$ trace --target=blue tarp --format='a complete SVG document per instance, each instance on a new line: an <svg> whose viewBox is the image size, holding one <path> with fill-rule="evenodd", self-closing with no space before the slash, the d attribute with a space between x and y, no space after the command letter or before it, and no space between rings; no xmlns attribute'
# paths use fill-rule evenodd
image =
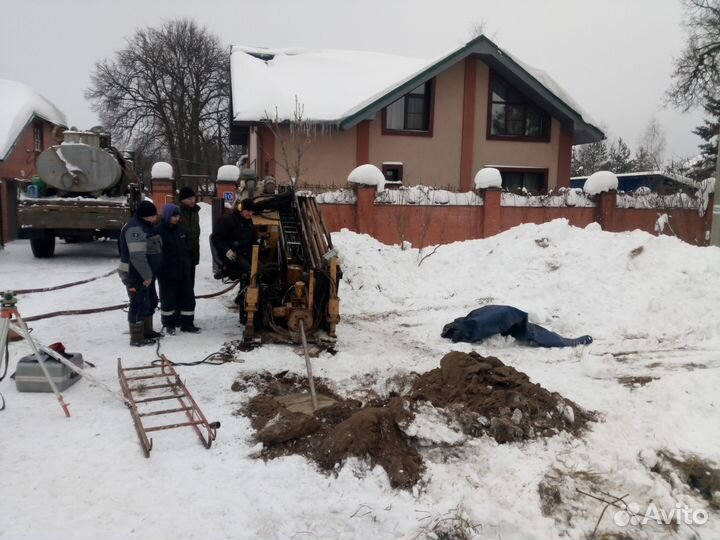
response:
<svg viewBox="0 0 720 540"><path fill-rule="evenodd" d="M586 335L576 338L565 338L536 324L528 322L528 317L527 313L511 306L495 305L488 305L474 310L464 317L458 318L444 326L441 336L450 339L454 342L460 341L474 343L497 334L504 336L509 335L520 341L525 341L543 347L573 347L579 345L586 345L592 343L592 336Z"/></svg>

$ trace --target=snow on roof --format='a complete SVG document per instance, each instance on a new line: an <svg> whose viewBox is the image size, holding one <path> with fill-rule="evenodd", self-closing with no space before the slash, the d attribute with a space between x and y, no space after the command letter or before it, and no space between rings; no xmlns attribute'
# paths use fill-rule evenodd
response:
<svg viewBox="0 0 720 540"><path fill-rule="evenodd" d="M235 121L256 121L267 118L275 118L275 106L279 120L294 119L296 100L303 108L302 119L319 122L335 122L347 116L348 112L367 100L369 96L385 93L388 88L414 74L428 65L428 60L363 51L301 49L297 48L279 49L254 48L235 45L232 49L231 57L233 117Z"/></svg>
<svg viewBox="0 0 720 540"><path fill-rule="evenodd" d="M481 38L476 39L433 59L421 59L374 52L293 48L273 49L233 45L231 55L231 87L234 121L253 122L277 116L278 120L293 120L297 103L303 106L302 118L309 121L335 123L358 112L424 72L456 55L465 48L469 48ZM584 122L595 127L599 126L570 96L564 89L545 72L521 62L506 51L492 44L503 55L512 60L552 94L580 116Z"/></svg>
<svg viewBox="0 0 720 540"><path fill-rule="evenodd" d="M34 115L57 125L66 125L65 115L53 104L26 84L20 82L4 79L0 79L0 125L0 160L4 160L21 134L23 129Z"/></svg>

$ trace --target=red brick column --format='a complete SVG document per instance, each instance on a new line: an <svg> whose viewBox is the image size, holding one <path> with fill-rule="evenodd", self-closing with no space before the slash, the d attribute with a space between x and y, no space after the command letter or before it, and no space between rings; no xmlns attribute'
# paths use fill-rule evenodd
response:
<svg viewBox="0 0 720 540"><path fill-rule="evenodd" d="M376 194L376 188L373 186L358 186L355 190L357 199L356 204L356 232L373 235L374 209L374 202Z"/></svg>
<svg viewBox="0 0 720 540"><path fill-rule="evenodd" d="M356 127L356 167L370 162L369 151L369 142L370 138L369 135L370 121L362 121Z"/></svg>
<svg viewBox="0 0 720 540"><path fill-rule="evenodd" d="M475 136L476 82L476 68L477 60L472 57L465 58L464 73L463 104L461 142L460 175L459 183L460 191L464 192L472 190L472 167Z"/></svg>
<svg viewBox="0 0 720 540"><path fill-rule="evenodd" d="M571 132L561 127L560 132L557 167L557 183L556 181L555 191L561 187L569 188L570 186L571 165L572 155L572 138L573 136Z"/></svg>
<svg viewBox="0 0 720 540"><path fill-rule="evenodd" d="M152 199L160 214L165 204L174 202L175 198L175 192L176 184L174 180L170 179L158 179L154 178L152 181Z"/></svg>
<svg viewBox="0 0 720 540"><path fill-rule="evenodd" d="M485 238L492 236L501 232L501 190L498 188L488 188L481 191L484 203L483 206L483 218L482 237Z"/></svg>
<svg viewBox="0 0 720 540"><path fill-rule="evenodd" d="M611 190L609 191L601 192L596 196L597 204L597 220L601 225L603 230L606 231L616 232L615 223L615 215L617 196L616 190Z"/></svg>
<svg viewBox="0 0 720 540"><path fill-rule="evenodd" d="M238 186L236 181L220 180L216 180L216 198L229 203L234 203L235 201ZM226 193L232 193L232 201L230 198L226 199Z"/></svg>

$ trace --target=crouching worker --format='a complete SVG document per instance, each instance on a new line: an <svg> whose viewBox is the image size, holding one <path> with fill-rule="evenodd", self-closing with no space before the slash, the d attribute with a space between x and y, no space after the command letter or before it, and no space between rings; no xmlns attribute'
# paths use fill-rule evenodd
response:
<svg viewBox="0 0 720 540"><path fill-rule="evenodd" d="M194 325L194 318L195 300L192 273L193 266L188 248L189 238L189 232L179 223L181 216L180 208L174 204L166 204L163 209L162 221L155 230L162 240L162 264L158 273L158 279L160 291L161 319L168 334L175 335L178 325L182 332L198 333L202 330Z"/></svg>
<svg viewBox="0 0 720 540"><path fill-rule="evenodd" d="M130 333L130 345L137 346L153 344L162 334L154 331L152 318L158 303L157 293L155 287L155 277L161 264L162 242L159 236L153 230L153 226L157 219L157 209L151 201L145 200L138 204L135 214L122 229L119 238L120 263L117 271L126 288L129 299L128 317Z"/></svg>
<svg viewBox="0 0 720 540"><path fill-rule="evenodd" d="M239 279L241 283L240 291L249 283L252 257L253 245L257 243L257 235L252 218L255 211L255 204L253 200L248 198L241 201L231 214L223 215L218 221L212 236L213 246L222 263L222 272L231 279ZM239 305L242 301L240 293L235 301Z"/></svg>

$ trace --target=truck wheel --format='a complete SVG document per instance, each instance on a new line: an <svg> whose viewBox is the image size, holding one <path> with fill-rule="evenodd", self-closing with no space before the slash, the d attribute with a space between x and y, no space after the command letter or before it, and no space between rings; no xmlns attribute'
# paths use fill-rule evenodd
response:
<svg viewBox="0 0 720 540"><path fill-rule="evenodd" d="M46 231L43 237L37 238L33 238L30 240L32 253L37 258L49 258L54 255L55 245L55 237L54 233Z"/></svg>

